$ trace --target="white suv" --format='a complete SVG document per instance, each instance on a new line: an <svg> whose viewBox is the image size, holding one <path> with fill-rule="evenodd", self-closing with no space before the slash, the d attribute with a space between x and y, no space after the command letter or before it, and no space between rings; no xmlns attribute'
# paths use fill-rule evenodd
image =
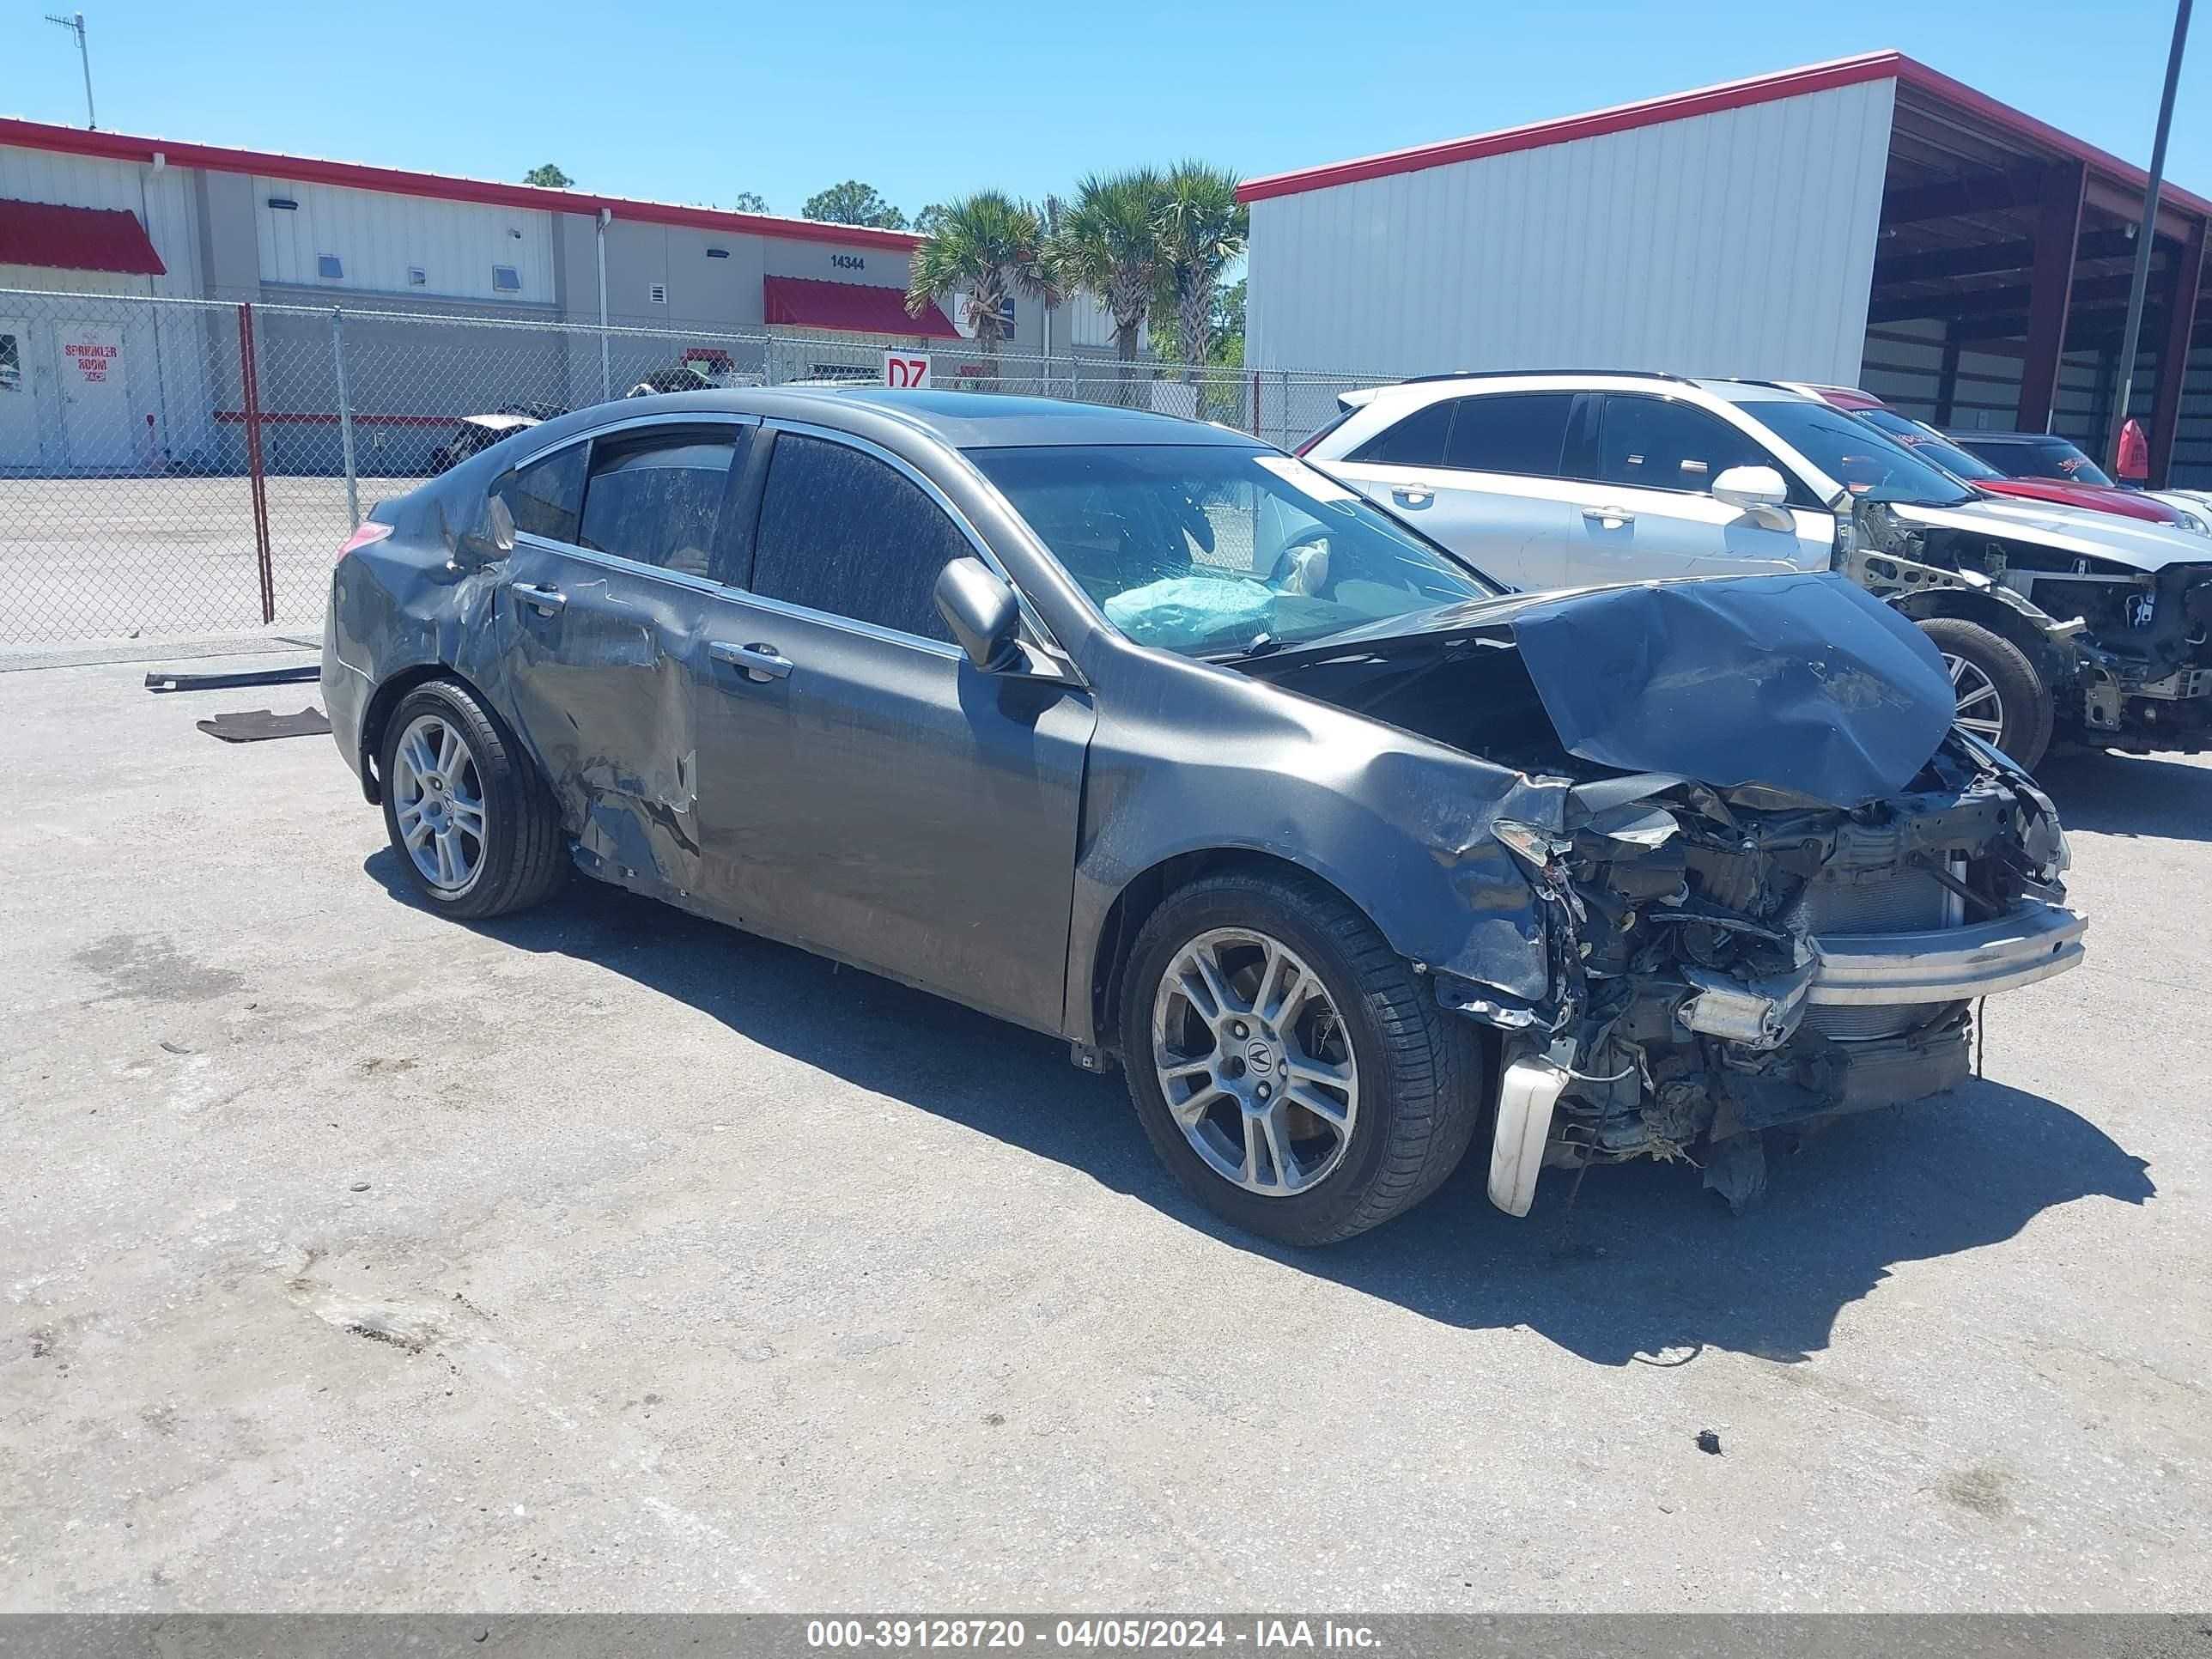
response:
<svg viewBox="0 0 2212 1659"><path fill-rule="evenodd" d="M1856 417L1782 385L1636 373L1547 373L1443 375L1341 396L1342 417L1300 447L1300 453L1502 580L1533 589L1656 578L1837 569L1890 599L1931 635L1960 686L1960 723L2033 767L2057 729L2106 746L2166 749L2212 747L2212 674L2203 623L2212 607L2212 554L2203 538L2150 525L2083 530L2078 520L2005 508Z"/></svg>

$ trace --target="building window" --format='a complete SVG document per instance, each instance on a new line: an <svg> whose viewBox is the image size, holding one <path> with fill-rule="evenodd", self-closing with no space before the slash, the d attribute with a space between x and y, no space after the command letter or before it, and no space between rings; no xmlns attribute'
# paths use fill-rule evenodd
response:
<svg viewBox="0 0 2212 1659"><path fill-rule="evenodd" d="M649 299L651 303L657 305L665 305L667 301L667 291L665 283L655 283L649 285Z"/></svg>
<svg viewBox="0 0 2212 1659"><path fill-rule="evenodd" d="M324 280L342 280L343 276L343 262L338 256L329 254L318 254L318 277Z"/></svg>
<svg viewBox="0 0 2212 1659"><path fill-rule="evenodd" d="M423 267L410 265L407 269L406 278L409 286L425 286L427 283L427 275Z"/></svg>
<svg viewBox="0 0 2212 1659"><path fill-rule="evenodd" d="M493 287L499 292L520 292L521 286L517 268L510 265L494 265L492 272Z"/></svg>

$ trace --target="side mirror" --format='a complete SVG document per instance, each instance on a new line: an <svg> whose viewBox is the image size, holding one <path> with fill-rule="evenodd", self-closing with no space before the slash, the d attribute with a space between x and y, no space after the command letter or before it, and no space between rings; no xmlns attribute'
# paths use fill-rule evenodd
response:
<svg viewBox="0 0 2212 1659"><path fill-rule="evenodd" d="M1775 467L1765 465L1739 465L1724 470L1712 483L1710 493L1717 500L1747 512L1781 507L1788 499L1786 481Z"/></svg>
<svg viewBox="0 0 2212 1659"><path fill-rule="evenodd" d="M947 562L934 585L935 605L972 663L981 671L994 672L1010 666L1016 658L1019 622L1019 605L1012 588L979 559L965 556Z"/></svg>

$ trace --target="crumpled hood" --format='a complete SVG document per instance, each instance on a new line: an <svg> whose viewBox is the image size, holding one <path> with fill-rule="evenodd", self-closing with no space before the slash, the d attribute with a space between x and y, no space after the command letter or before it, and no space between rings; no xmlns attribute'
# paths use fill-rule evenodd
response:
<svg viewBox="0 0 2212 1659"><path fill-rule="evenodd" d="M1628 771L1670 773L1718 787L1763 783L1844 809L1903 790L1931 757L1954 722L1955 697L1940 655L1924 634L1896 611L1839 575L1807 574L1645 583L1538 597L1512 614L1510 623L1524 665L1565 748L1580 758Z"/></svg>
<svg viewBox="0 0 2212 1659"><path fill-rule="evenodd" d="M1887 504L1897 519L1908 526L1941 528L2034 543L2067 555L2101 560L2153 574L2177 562L2212 563L2212 538L2181 528L2043 502L1991 497L1954 508L1899 502Z"/></svg>

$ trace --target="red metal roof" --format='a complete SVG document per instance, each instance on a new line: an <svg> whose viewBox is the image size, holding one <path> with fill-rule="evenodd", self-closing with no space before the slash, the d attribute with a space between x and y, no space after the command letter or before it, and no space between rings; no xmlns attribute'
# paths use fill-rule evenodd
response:
<svg viewBox="0 0 2212 1659"><path fill-rule="evenodd" d="M106 210L0 199L0 263L72 270L158 276L166 274L166 267L135 214L125 210Z"/></svg>
<svg viewBox="0 0 2212 1659"><path fill-rule="evenodd" d="M1579 114L1247 180L1239 187L1239 199L1248 203L1656 125L1888 78L1972 114L2023 142L2081 161L2091 169L2140 191L2148 181L2144 171L1892 49L1854 56ZM2196 215L2212 214L2212 203L2168 183L2162 188L2161 201Z"/></svg>
<svg viewBox="0 0 2212 1659"><path fill-rule="evenodd" d="M830 331L958 340L963 337L933 301L917 316L907 312L903 289L769 275L763 279L763 313L766 325L805 327Z"/></svg>
<svg viewBox="0 0 2212 1659"><path fill-rule="evenodd" d="M143 163L161 155L168 165L435 198L595 216L604 208L618 219L909 252L924 240L914 234L620 198L198 143L182 143L0 117L0 145Z"/></svg>

